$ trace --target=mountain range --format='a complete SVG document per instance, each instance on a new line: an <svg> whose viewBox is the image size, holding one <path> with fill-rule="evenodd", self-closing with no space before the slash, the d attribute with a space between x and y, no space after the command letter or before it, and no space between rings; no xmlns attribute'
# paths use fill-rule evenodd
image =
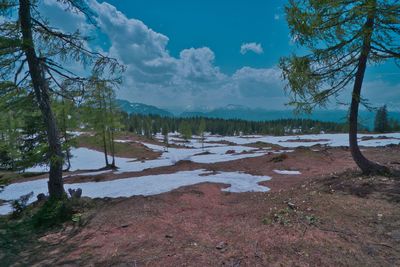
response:
<svg viewBox="0 0 400 267"><path fill-rule="evenodd" d="M122 110L128 113L129 114L134 114L151 115L149 114L156 115L172 117L174 116L172 113L166 110L158 108L154 106L144 104L140 103L132 103L126 100L117 99L117 104L120 108Z"/></svg>
<svg viewBox="0 0 400 267"><path fill-rule="evenodd" d="M119 107L124 111L130 114L138 114L147 115L151 114L155 115L173 117L202 117L228 119L238 119L254 121L263 121L293 118L300 118L311 119L330 122L346 122L347 112L346 110L316 110L311 114L302 114L298 115L294 114L292 110L270 110L258 108L254 108L254 109L239 105L230 105L206 111L185 111L178 114L174 114L170 111L153 106L140 103L132 103L126 100L117 100ZM360 110L359 115L359 120L361 124L371 128L374 122L375 113L367 110ZM389 117L400 120L400 112L389 112Z"/></svg>

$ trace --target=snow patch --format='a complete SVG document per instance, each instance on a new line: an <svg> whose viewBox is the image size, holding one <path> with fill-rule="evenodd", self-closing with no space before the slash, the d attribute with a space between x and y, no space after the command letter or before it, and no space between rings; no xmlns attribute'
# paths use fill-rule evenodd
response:
<svg viewBox="0 0 400 267"><path fill-rule="evenodd" d="M269 176L255 176L239 172L227 172L215 173L204 170L195 170L193 171L184 171L171 174L163 174L129 178L99 182L93 182L69 184L64 184L65 190L82 188L82 196L97 198L109 197L113 198L120 197L128 197L141 195L146 196L155 195L171 191L178 188L206 182L225 184L230 185L221 191L233 192L237 193L242 192L267 192L270 188L259 185L260 182L270 180ZM35 197L41 193L48 194L47 183L47 179L36 180L8 185L0 194L0 199L7 200L12 200L17 199L21 196L33 192ZM7 214L10 210L6 205L0 206L0 214ZM30 198L30 204L34 201L36 197Z"/></svg>
<svg viewBox="0 0 400 267"><path fill-rule="evenodd" d="M302 146L309 147L316 145L326 145L332 147L349 146L348 134L344 133L339 134L318 134L308 135L286 136L261 136L257 135L251 136L228 136L224 137L218 136L208 136L207 141L219 142L226 141L241 145L257 142L262 142L274 144L290 148L294 148ZM358 137L360 146L369 147L378 147L393 144L400 144L400 133L390 133L388 134L359 134ZM370 140L361 140L366 137L373 138ZM388 137L386 139L378 139L382 136Z"/></svg>
<svg viewBox="0 0 400 267"><path fill-rule="evenodd" d="M283 175L299 175L302 173L299 171L283 170L274 170L275 173Z"/></svg>

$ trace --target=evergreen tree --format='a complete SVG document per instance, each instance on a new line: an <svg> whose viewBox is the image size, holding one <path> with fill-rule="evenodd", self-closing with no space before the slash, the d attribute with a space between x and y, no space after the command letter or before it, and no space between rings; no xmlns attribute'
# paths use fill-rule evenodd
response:
<svg viewBox="0 0 400 267"><path fill-rule="evenodd" d="M164 123L162 127L162 133L165 146L165 150L168 151L169 143L169 136L168 138L169 131L167 123Z"/></svg>
<svg viewBox="0 0 400 267"><path fill-rule="evenodd" d="M182 137L187 141L192 138L192 132L191 127L189 123L185 121L183 121L180 125L180 130L179 130Z"/></svg>
<svg viewBox="0 0 400 267"><path fill-rule="evenodd" d="M39 164L44 164L48 163L47 153L48 149L45 138L45 133L42 119L37 109L34 96L25 89L21 88L18 93L12 90L0 90L0 120L0 152L1 156L0 169L21 170Z"/></svg>
<svg viewBox="0 0 400 267"><path fill-rule="evenodd" d="M374 130L375 132L382 133L388 132L390 131L390 127L388 118L388 114L386 105L384 105L384 106L378 109L375 117Z"/></svg>
<svg viewBox="0 0 400 267"><path fill-rule="evenodd" d="M86 78L75 75L68 71L62 63L67 60L94 66L94 72L101 74L105 69L112 74L116 69L118 64L115 60L105 57L98 53L91 52L86 44L87 38L80 35L79 30L72 34L52 27L42 15L37 0L2 0L0 6L0 14L4 18L0 23L0 79L1 87L16 92L22 87L31 90L35 97L38 111L40 110L45 127L48 145L48 156L50 168L48 186L50 197L61 198L64 194L62 175L63 157L58 125L51 104L52 94L58 91L63 79L82 87ZM75 12L85 15L90 22L91 13L84 1L59 0L60 3L66 5L66 12Z"/></svg>
<svg viewBox="0 0 400 267"><path fill-rule="evenodd" d="M397 120L393 118L391 118L389 123L390 125L390 130L394 132L400 131L400 122Z"/></svg>

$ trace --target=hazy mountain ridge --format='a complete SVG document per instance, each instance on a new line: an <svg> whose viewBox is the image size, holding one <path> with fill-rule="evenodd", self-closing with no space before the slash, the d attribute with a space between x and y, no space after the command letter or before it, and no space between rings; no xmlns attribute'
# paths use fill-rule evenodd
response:
<svg viewBox="0 0 400 267"><path fill-rule="evenodd" d="M173 117L171 116L180 117L202 117L228 119L238 119L254 121L264 121L282 119L300 118L311 119L328 122L346 122L347 112L346 110L317 110L310 114L295 114L290 110L270 110L259 108L254 109L239 105L228 105L224 107L218 108L208 111L184 111L177 115L175 115L170 111L153 106L139 103L131 103L125 100L118 100L118 103L121 109L131 114L133 113L138 114L149 114ZM359 119L361 124L371 128L373 127L375 116L375 112L360 110L360 117ZM400 120L400 112L389 112L389 117Z"/></svg>
<svg viewBox="0 0 400 267"><path fill-rule="evenodd" d="M140 103L132 103L126 100L117 99L117 104L121 109L129 114L135 114L150 115L148 114L156 115L172 117L174 116L172 113L166 110L150 105L148 105Z"/></svg>

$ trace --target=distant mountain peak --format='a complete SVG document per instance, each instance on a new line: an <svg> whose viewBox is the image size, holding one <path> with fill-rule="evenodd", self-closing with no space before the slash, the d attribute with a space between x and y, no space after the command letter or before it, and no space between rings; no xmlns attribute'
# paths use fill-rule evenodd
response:
<svg viewBox="0 0 400 267"><path fill-rule="evenodd" d="M224 107L219 109L235 110L245 110L249 109L248 107L240 105L234 104L229 104Z"/></svg>
<svg viewBox="0 0 400 267"><path fill-rule="evenodd" d="M125 111L129 114L134 114L149 115L149 114L162 116L173 117L173 114L166 110L150 105L148 105L140 103L132 103L126 100L118 99L117 98L117 103L121 110Z"/></svg>

